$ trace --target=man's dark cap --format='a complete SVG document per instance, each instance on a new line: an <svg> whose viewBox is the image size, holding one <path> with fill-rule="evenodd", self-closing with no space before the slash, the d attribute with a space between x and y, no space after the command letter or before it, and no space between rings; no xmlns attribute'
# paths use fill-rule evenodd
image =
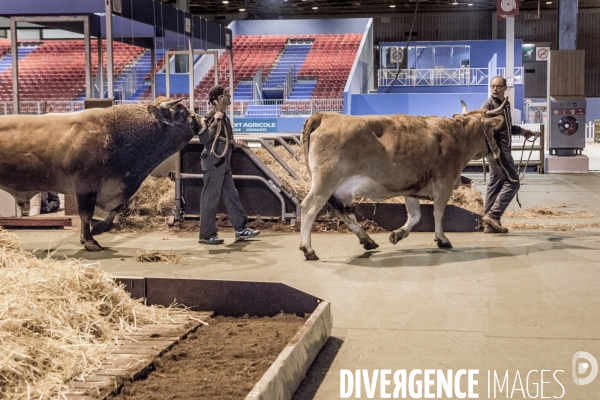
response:
<svg viewBox="0 0 600 400"><path fill-rule="evenodd" d="M227 88L223 86L219 85L215 85L210 89L209 94L209 103L212 103L214 99L215 101L221 94L222 96Z"/></svg>

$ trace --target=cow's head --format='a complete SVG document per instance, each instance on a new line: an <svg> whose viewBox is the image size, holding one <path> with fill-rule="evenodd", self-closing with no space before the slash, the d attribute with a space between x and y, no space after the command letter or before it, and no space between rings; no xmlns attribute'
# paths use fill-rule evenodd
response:
<svg viewBox="0 0 600 400"><path fill-rule="evenodd" d="M196 135L202 133L207 127L206 123L202 117L195 113L190 111L187 107L179 103L184 99L179 99L167 101L160 98L152 104L148 106L148 111L156 120L160 125L167 126L185 127L191 130L192 134Z"/></svg>
<svg viewBox="0 0 600 400"><path fill-rule="evenodd" d="M462 109L462 115L458 118L462 117L465 130L469 129L473 129L480 134L487 144L475 157L475 159L486 157L499 158L500 151L494 138L494 133L502 128L504 122L503 111L507 101L506 98L499 107L493 110L485 110L483 109L468 111L465 103L461 99Z"/></svg>

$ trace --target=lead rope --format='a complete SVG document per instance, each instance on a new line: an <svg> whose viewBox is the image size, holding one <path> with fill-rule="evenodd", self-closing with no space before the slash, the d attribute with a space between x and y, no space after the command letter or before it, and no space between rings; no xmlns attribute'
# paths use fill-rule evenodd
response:
<svg viewBox="0 0 600 400"><path fill-rule="evenodd" d="M222 118L220 122L218 125L217 130L213 144L211 149L211 153L215 155L215 156L219 158L223 158L226 154L228 150L229 142L229 138L227 134L225 135L225 139L220 139L222 130L224 127L225 122ZM223 153L219 156L216 152L216 143L220 140L226 143Z"/></svg>
<svg viewBox="0 0 600 400"><path fill-rule="evenodd" d="M504 171L507 178L510 182L521 182L525 175L533 150L534 144L537 139L540 135L539 133L534 133L532 140L525 138L521 152L521 158L519 162L519 166L517 169L517 173L518 179L516 180L511 177L506 168L501 162L500 158L497 159L498 163ZM529 155L526 162L522 175L520 175L520 166L522 162L523 158L523 154L525 151L525 142L531 142L530 151ZM476 118L471 116L470 118L474 119L479 122L483 134L489 149L491 152L491 147L484 127L481 121ZM485 157L483 160L484 183L486 180ZM517 191L516 197L516 201L520 208L522 208L519 198L519 195Z"/></svg>

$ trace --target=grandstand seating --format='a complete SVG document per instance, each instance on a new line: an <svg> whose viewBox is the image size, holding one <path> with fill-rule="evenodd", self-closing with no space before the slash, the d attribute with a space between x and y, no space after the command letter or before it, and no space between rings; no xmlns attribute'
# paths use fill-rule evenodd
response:
<svg viewBox="0 0 600 400"><path fill-rule="evenodd" d="M317 79L317 83L312 98L318 99L323 98L332 99L341 97L358 49L362 36L361 34L333 34L331 35L318 35L315 39L313 46L307 57L299 74L299 78L306 77L313 77Z"/></svg>
<svg viewBox="0 0 600 400"><path fill-rule="evenodd" d="M83 40L58 40L54 41L44 41L33 51L19 62L19 74L20 96L22 100L73 100L81 96L85 91L85 65L84 44ZM135 60L143 52L142 48L116 42L114 42L114 66L115 74L119 75L124 68ZM12 82L10 78L12 74L12 67L0 74L0 101L12 100ZM92 41L91 48L92 75L97 75L97 44Z"/></svg>
<svg viewBox="0 0 600 400"><path fill-rule="evenodd" d="M234 38L233 45L234 63L234 111L238 113L261 116L271 113L290 115L304 114L312 110L306 101L310 99L329 99L333 101L322 101L315 105L312 111L327 110L341 110L343 106L342 94L362 38L362 34L324 34L322 35L266 35L262 36L240 35ZM252 78L261 66L265 88L281 86L282 78L292 66L296 69L294 76L295 81L290 98L271 110L267 106L247 107L247 101L252 99ZM214 85L214 68L211 68L194 90L194 97L198 100L207 100L209 88ZM226 50L219 58L219 84L229 87L229 54ZM146 101L152 97L149 89L139 98ZM188 94L171 94L171 96L187 98ZM278 72L280 65L283 72Z"/></svg>

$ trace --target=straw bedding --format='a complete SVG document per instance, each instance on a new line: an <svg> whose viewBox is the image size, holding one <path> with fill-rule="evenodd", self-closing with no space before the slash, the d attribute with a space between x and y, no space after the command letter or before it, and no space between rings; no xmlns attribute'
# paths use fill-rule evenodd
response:
<svg viewBox="0 0 600 400"><path fill-rule="evenodd" d="M153 322L177 310L145 306L133 299L117 284L95 264L72 259L63 260L39 259L21 249L18 239L12 234L0 228L0 324L0 399L39 399L56 398L57 394L65 388L64 383L74 377L84 375L97 368L109 352L117 346L118 342L136 327Z"/></svg>
<svg viewBox="0 0 600 400"><path fill-rule="evenodd" d="M156 231L168 229L167 218L171 213L175 194L175 187L174 183L171 179L164 177L158 178L150 176L144 180L141 186L128 202L117 218L114 229L118 231Z"/></svg>

